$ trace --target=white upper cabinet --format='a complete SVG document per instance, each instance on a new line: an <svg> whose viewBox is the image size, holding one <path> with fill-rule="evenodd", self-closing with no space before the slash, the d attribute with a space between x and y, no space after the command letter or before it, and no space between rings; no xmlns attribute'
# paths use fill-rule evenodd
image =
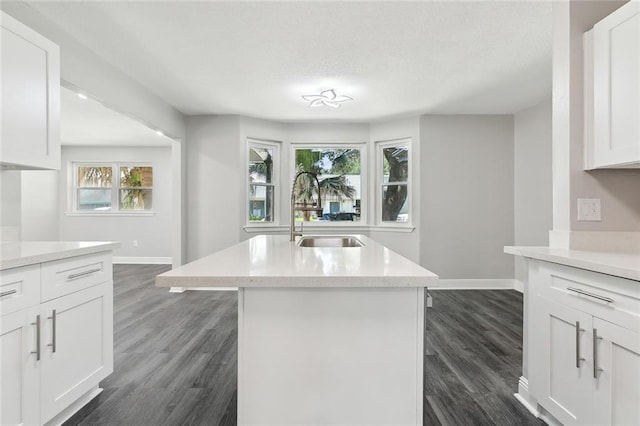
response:
<svg viewBox="0 0 640 426"><path fill-rule="evenodd" d="M0 161L2 165L22 169L60 169L60 58L58 46L5 13L0 12L1 42L0 51L1 63L1 150Z"/></svg>
<svg viewBox="0 0 640 426"><path fill-rule="evenodd" d="M630 1L623 6L596 24L592 30L585 34L585 169L606 168L640 168L640 1Z"/></svg>

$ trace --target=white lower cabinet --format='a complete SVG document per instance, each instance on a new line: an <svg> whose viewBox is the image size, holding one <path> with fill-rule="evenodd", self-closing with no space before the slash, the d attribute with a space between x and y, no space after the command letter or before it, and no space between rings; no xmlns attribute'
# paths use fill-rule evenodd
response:
<svg viewBox="0 0 640 426"><path fill-rule="evenodd" d="M568 267L540 262L540 266L530 269L530 278L533 290L533 319L530 343L533 349L530 353L529 389L539 404L559 422L566 425L640 425L640 283Z"/></svg>
<svg viewBox="0 0 640 426"><path fill-rule="evenodd" d="M40 385L40 362L38 362L36 354L38 342L37 337L37 318L40 313L38 305L0 317L0 425L39 425Z"/></svg>
<svg viewBox="0 0 640 426"><path fill-rule="evenodd" d="M41 422L45 423L88 392L113 371L113 362L112 347L112 297L111 286L103 284L42 304L42 314L45 321L43 337L44 341L41 370Z"/></svg>
<svg viewBox="0 0 640 426"><path fill-rule="evenodd" d="M45 271L52 265L63 270L70 267L77 268L78 259L84 259L87 263L86 270L79 273L67 274L76 291L48 300L39 300L35 306L29 306L0 317L0 387L0 425L31 425L60 424L98 393L98 383L113 371L113 286L110 269L110 256L101 254L41 264L41 270ZM19 282L22 269L33 271L33 266L2 271L0 287ZM42 282L28 282L29 286L43 287L54 283L43 278ZM104 261L104 268L97 272L90 266L98 260ZM93 281L96 273L104 273L107 280L97 284ZM17 297L18 291L6 297ZM43 295L48 292L38 289L38 293ZM83 281L89 287L82 288Z"/></svg>
<svg viewBox="0 0 640 426"><path fill-rule="evenodd" d="M594 390L593 419L598 424L640 425L640 334L594 317L592 329L597 330L594 353L594 365L597 370L598 378L595 382Z"/></svg>

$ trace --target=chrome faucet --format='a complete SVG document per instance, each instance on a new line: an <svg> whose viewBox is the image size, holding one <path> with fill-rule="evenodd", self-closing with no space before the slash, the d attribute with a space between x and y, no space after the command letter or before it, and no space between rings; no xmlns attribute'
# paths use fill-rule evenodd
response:
<svg viewBox="0 0 640 426"><path fill-rule="evenodd" d="M320 184L316 174L306 171L301 172L297 173L293 180L291 194L291 208L290 241L295 241L295 236L302 236L303 225L302 223L299 233L295 228L295 211L315 211L317 215L321 216L323 211L320 190ZM305 174L312 176L316 183L318 196L317 203L313 203L313 207L308 207L304 204L298 207L295 202L295 189L296 183L299 177Z"/></svg>

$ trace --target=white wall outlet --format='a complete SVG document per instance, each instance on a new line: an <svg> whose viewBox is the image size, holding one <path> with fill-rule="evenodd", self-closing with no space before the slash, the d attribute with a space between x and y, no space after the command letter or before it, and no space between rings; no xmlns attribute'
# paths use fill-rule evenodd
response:
<svg viewBox="0 0 640 426"><path fill-rule="evenodd" d="M578 198L578 221L601 221L601 200L593 198Z"/></svg>
<svg viewBox="0 0 640 426"><path fill-rule="evenodd" d="M134 248L138 247L138 240L133 240L132 244Z"/></svg>

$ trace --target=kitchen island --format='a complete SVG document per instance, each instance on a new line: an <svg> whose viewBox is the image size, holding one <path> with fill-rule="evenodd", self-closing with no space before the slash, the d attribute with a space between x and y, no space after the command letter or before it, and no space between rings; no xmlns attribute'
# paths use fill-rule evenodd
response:
<svg viewBox="0 0 640 426"><path fill-rule="evenodd" d="M158 276L155 285L162 287L238 287L238 425L267 424L404 424L421 425L423 405L424 289L437 284L438 276L363 235L350 237L363 243L363 247L300 247L286 236L257 236L248 240Z"/></svg>

